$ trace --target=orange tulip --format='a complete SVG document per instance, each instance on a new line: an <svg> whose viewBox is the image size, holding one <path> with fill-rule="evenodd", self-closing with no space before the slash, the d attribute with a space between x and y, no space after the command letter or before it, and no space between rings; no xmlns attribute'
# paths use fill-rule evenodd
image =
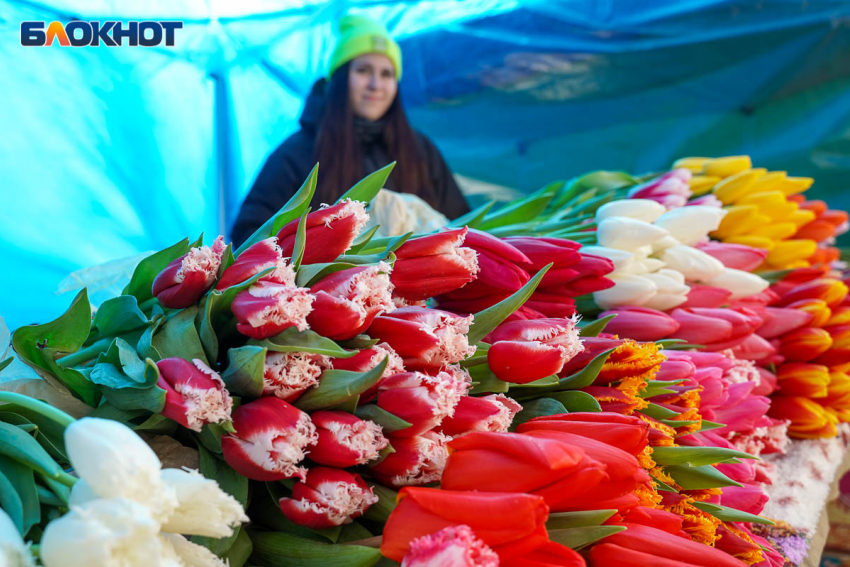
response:
<svg viewBox="0 0 850 567"><path fill-rule="evenodd" d="M780 306L785 306L802 299L823 299L829 307L834 307L839 305L848 296L848 287L840 280L832 278L819 278L796 286L782 296L780 302Z"/></svg>
<svg viewBox="0 0 850 567"><path fill-rule="evenodd" d="M808 210L814 212L818 216L822 215L827 209L827 205L824 201L820 200L808 200L800 203L800 208L804 210Z"/></svg>
<svg viewBox="0 0 850 567"><path fill-rule="evenodd" d="M838 418L815 401L801 396L778 396L772 398L768 416L779 419L786 419L791 421L788 431L789 436L796 438L818 438L833 437L837 434L836 425Z"/></svg>
<svg viewBox="0 0 850 567"><path fill-rule="evenodd" d="M850 306L846 305L842 305L831 311L831 315L823 326L833 326L850 324Z"/></svg>
<svg viewBox="0 0 850 567"><path fill-rule="evenodd" d="M819 216L820 219L831 223L837 228L847 223L850 218L847 211L837 210L828 210Z"/></svg>
<svg viewBox="0 0 850 567"><path fill-rule="evenodd" d="M817 401L826 408L832 411L837 418L842 422L850 422L850 376L846 372L836 371L830 372L830 382L828 388L828 395L824 398L819 398Z"/></svg>
<svg viewBox="0 0 850 567"><path fill-rule="evenodd" d="M802 299L789 304L787 307L803 311L810 313L813 317L809 324L812 327L822 327L826 325L832 316L832 311L823 299Z"/></svg>
<svg viewBox="0 0 850 567"><path fill-rule="evenodd" d="M789 396L804 396L810 398L826 396L829 382L829 369L825 366L814 364L792 362L783 364L778 368L777 375L780 393Z"/></svg>
<svg viewBox="0 0 850 567"><path fill-rule="evenodd" d="M805 327L791 332L783 336L780 340L781 344L780 348L780 352L788 361L806 362L811 361L829 350L833 343L833 340L829 332L821 328Z"/></svg>
<svg viewBox="0 0 850 567"><path fill-rule="evenodd" d="M805 225L798 230L794 236L795 239L806 239L818 242L824 241L833 236L835 233L836 226L829 222L819 218Z"/></svg>
<svg viewBox="0 0 850 567"><path fill-rule="evenodd" d="M840 259L840 249L833 247L827 247L819 246L816 250L814 254L806 260L811 264L830 264Z"/></svg>
<svg viewBox="0 0 850 567"><path fill-rule="evenodd" d="M850 362L850 324L829 326L824 328L832 337L833 343L830 349L813 361L817 364L823 364L829 366L835 366L844 365Z"/></svg>

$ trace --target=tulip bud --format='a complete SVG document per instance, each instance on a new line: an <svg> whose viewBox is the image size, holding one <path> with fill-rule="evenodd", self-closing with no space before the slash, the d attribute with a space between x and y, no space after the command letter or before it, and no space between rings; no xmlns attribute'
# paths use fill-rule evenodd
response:
<svg viewBox="0 0 850 567"><path fill-rule="evenodd" d="M532 266L530 259L509 243L486 233L470 229L465 240L465 246L473 249L478 255L478 264L480 269L475 280L466 285L462 288L441 296L441 301L460 301L476 299L493 295L508 295L518 290L530 280L530 276L524 268Z"/></svg>
<svg viewBox="0 0 850 567"><path fill-rule="evenodd" d="M307 469L297 467L307 453L306 448L317 441L317 432L308 415L276 397L263 397L238 407L233 413L234 433L224 436L221 441L224 459L233 469L252 480L275 481L297 476L303 478Z"/></svg>
<svg viewBox="0 0 850 567"><path fill-rule="evenodd" d="M538 272L550 263L554 264L544 276L539 286L543 287L568 283L578 278L582 275L590 275L592 270L583 271L588 266L580 265L584 256L577 251L582 245L569 240L556 238L534 237L511 237L504 240L528 257L531 262L531 273Z"/></svg>
<svg viewBox="0 0 850 567"><path fill-rule="evenodd" d="M655 283L657 290L656 294L643 304L649 308L661 310L668 310L678 306L686 302L690 288L687 284L685 286L683 274L675 270L665 268L653 273L645 274L643 277Z"/></svg>
<svg viewBox="0 0 850 567"><path fill-rule="evenodd" d="M406 307L375 318L368 330L369 336L385 341L402 357L406 368L411 369L431 368L435 369L459 362L475 352L475 347L469 345L467 337L473 316L462 317L446 311L420 307Z"/></svg>
<svg viewBox="0 0 850 567"><path fill-rule="evenodd" d="M281 512L294 523L314 529L324 529L351 523L354 519L360 516L373 504L377 503L379 499L359 475L339 469L320 466L310 469L304 481L296 482L293 488L291 498L282 497L279 501Z"/></svg>
<svg viewBox="0 0 850 567"><path fill-rule="evenodd" d="M812 316L809 312L802 310L787 308L767 307L763 307L756 310L762 321L762 325L757 329L757 333L762 337L768 339L776 338L806 326L810 326L813 320Z"/></svg>
<svg viewBox="0 0 850 567"><path fill-rule="evenodd" d="M422 300L453 291L476 279L479 270L477 254L472 248L462 247L468 230L465 228L450 230L406 241L395 253L397 258L394 264L391 280L394 286L394 295L409 300Z"/></svg>
<svg viewBox="0 0 850 567"><path fill-rule="evenodd" d="M829 369L823 365L791 362L780 365L777 372L778 381L781 394L789 396L822 397L827 396L827 387L830 380Z"/></svg>
<svg viewBox="0 0 850 567"><path fill-rule="evenodd" d="M731 350L738 359L744 359L750 361L757 361L763 363L772 359L777 354L777 348L759 335L754 334L749 336L741 343Z"/></svg>
<svg viewBox="0 0 850 567"><path fill-rule="evenodd" d="M247 290L238 293L230 307L237 320L237 330L242 334L258 340L276 335L288 328L293 326L302 331L309 328L307 317L311 310L315 298L309 294L307 289L266 281L261 281L254 284Z"/></svg>
<svg viewBox="0 0 850 567"><path fill-rule="evenodd" d="M597 222L613 217L622 217L635 219L648 223L653 223L667 211L664 206L654 200L646 199L631 198L633 199L619 200L612 201L603 205L596 211L595 218Z"/></svg>
<svg viewBox="0 0 850 567"><path fill-rule="evenodd" d="M323 465L345 468L366 463L378 457L379 452L388 445L388 441L382 433L381 427L371 421L361 419L347 412L328 410L313 412L310 417L317 429L318 439L310 451L310 459Z"/></svg>
<svg viewBox="0 0 850 567"><path fill-rule="evenodd" d="M782 336L780 350L781 354L789 361L806 362L811 361L830 349L833 343L830 333L823 329L809 327L805 327Z"/></svg>
<svg viewBox="0 0 850 567"><path fill-rule="evenodd" d="M384 358L388 358L387 365L382 375L382 379L397 374L405 372L403 360L387 342L377 344L370 348L361 350L355 356L348 358L333 358L329 360L334 369L363 373L372 369L384 360ZM361 402L371 401L375 396L380 382L360 395Z"/></svg>
<svg viewBox="0 0 850 567"><path fill-rule="evenodd" d="M430 431L420 436L408 437L396 437L390 436L389 440L394 451L369 469L370 474L379 480L383 484L395 487L422 485L440 480L448 455L447 443L451 441L451 437Z"/></svg>
<svg viewBox="0 0 850 567"><path fill-rule="evenodd" d="M471 385L471 379L466 372L448 367L432 376L418 372L408 372L385 378L380 382L377 403L379 407L410 423L409 427L396 431L392 434L397 437L409 437L421 434L437 426L447 417L454 415L454 411L461 398L466 394Z"/></svg>
<svg viewBox="0 0 850 567"><path fill-rule="evenodd" d="M706 243L698 244L697 248L717 259L726 267L740 270L750 272L759 267L764 261L767 255L767 250L747 246L740 244L732 244L712 241Z"/></svg>
<svg viewBox="0 0 850 567"><path fill-rule="evenodd" d="M620 272L626 269L627 266L634 261L634 256L631 252L600 246L584 246L581 249L583 255L592 255L609 259L612 263L615 272Z"/></svg>
<svg viewBox="0 0 850 567"><path fill-rule="evenodd" d="M212 246L203 246L196 248L191 248L188 253L170 262L154 279L152 287L152 294L157 297L162 305L168 308L184 308L193 304L205 293L210 289L215 281L221 261L221 257L226 247L222 236L218 236Z"/></svg>
<svg viewBox="0 0 850 567"><path fill-rule="evenodd" d="M773 396L768 415L778 419L786 419L791 421L788 431L789 436L796 438L810 438L833 437L837 434L836 427L838 419L818 403L804 396Z"/></svg>
<svg viewBox="0 0 850 567"><path fill-rule="evenodd" d="M623 269L618 271L618 274L643 275L656 272L666 266L666 263L656 258L644 258L646 259L632 261L625 267Z"/></svg>
<svg viewBox="0 0 850 567"><path fill-rule="evenodd" d="M606 325L605 332L639 341L656 341L667 337L679 329L679 323L668 315L660 311L644 307L626 306L601 313L599 317L603 318L610 315L617 315Z"/></svg>
<svg viewBox="0 0 850 567"><path fill-rule="evenodd" d="M195 470L183 469L163 469L161 475L166 485L174 489L177 496L178 504L176 508L162 525L162 530L167 532L216 538L227 537L233 535L233 530L243 522L249 521L240 503L232 496L221 489L216 481L204 477Z"/></svg>
<svg viewBox="0 0 850 567"><path fill-rule="evenodd" d="M832 316L832 311L825 301L818 299L802 299L788 304L787 308L807 313L811 315L811 319L806 324L813 327L822 327L828 324Z"/></svg>
<svg viewBox="0 0 850 567"><path fill-rule="evenodd" d="M323 278L311 287L310 291L316 296L313 311L307 319L312 329L321 335L336 340L349 339L364 331L378 314L394 311L395 306L392 300L392 286L390 279L391 266L380 261L377 265L357 267L336 272Z"/></svg>
<svg viewBox="0 0 850 567"><path fill-rule="evenodd" d="M272 267L276 268L271 272L260 280L295 286L295 272L283 256L282 251L278 245L276 238L271 237L254 244L245 250L223 273L216 286L216 290L222 290L245 281L264 270Z"/></svg>
<svg viewBox="0 0 850 567"><path fill-rule="evenodd" d="M263 390L263 395L272 395L289 402L293 402L308 389L318 384L321 374L331 367L329 358L323 355L303 352L275 352L269 351L266 355L264 367Z"/></svg>
<svg viewBox="0 0 850 567"><path fill-rule="evenodd" d="M830 278L819 278L799 285L782 295L780 305L784 306L803 299L822 299L830 308L837 307L848 296L848 286L844 284L841 280Z"/></svg>
<svg viewBox="0 0 850 567"><path fill-rule="evenodd" d="M624 217L611 217L603 220L598 224L597 233L597 242L601 246L629 251L633 251L642 246L649 245L668 235L666 230L645 222Z"/></svg>
<svg viewBox="0 0 850 567"><path fill-rule="evenodd" d="M522 319L530 320L544 318L560 318L571 317L576 314L576 305L574 299L562 293L544 291L537 289L516 313L518 317L509 316L507 320Z"/></svg>
<svg viewBox="0 0 850 567"><path fill-rule="evenodd" d="M760 293L769 287L769 282L758 275L730 268L726 268L719 276L704 281L705 284L729 290L732 294L730 299L735 300L751 296Z"/></svg>
<svg viewBox="0 0 850 567"><path fill-rule="evenodd" d="M689 246L679 245L666 249L661 257L669 269L681 272L688 281L708 281L724 273L724 267L721 262L696 248Z"/></svg>
<svg viewBox="0 0 850 567"><path fill-rule="evenodd" d="M722 208L723 204L714 194L708 194L703 196L689 201L685 206L701 206L717 208Z"/></svg>
<svg viewBox="0 0 850 567"><path fill-rule="evenodd" d="M642 276L623 274L613 274L608 278L616 284L612 288L595 292L593 296L596 303L601 309L611 309L626 305L632 305L639 306L644 304L652 298L658 291L657 285L653 281Z"/></svg>
<svg viewBox="0 0 850 567"><path fill-rule="evenodd" d="M306 233L305 248L302 264L310 264L331 262L350 248L354 240L369 220L363 203L345 199L332 206L324 205L317 211L308 214L306 220ZM292 257L300 218L291 221L280 230L276 236L284 257Z"/></svg>
<svg viewBox="0 0 850 567"><path fill-rule="evenodd" d="M833 342L830 349L813 361L818 364L824 364L828 366L836 366L847 365L850 360L850 324L826 327L825 330L829 332Z"/></svg>
<svg viewBox="0 0 850 567"><path fill-rule="evenodd" d="M762 322L755 312L746 308L721 308L717 309L695 308L685 309L677 308L670 315L680 323L680 329L673 334L672 338L679 338L694 344L703 344L708 351L717 351L732 348L745 340Z"/></svg>
<svg viewBox="0 0 850 567"><path fill-rule="evenodd" d="M729 303L732 293L731 291L721 288L698 284L689 284L690 290L687 296L687 301L680 306L684 308L700 307L705 308L717 308Z"/></svg>
<svg viewBox="0 0 850 567"><path fill-rule="evenodd" d="M684 206L691 194L689 183L691 176L690 171L686 169L676 169L647 182L631 187L628 193L628 198L649 199L657 201L669 209Z"/></svg>
<svg viewBox="0 0 850 567"><path fill-rule="evenodd" d="M454 415L444 419L438 429L442 433L454 437L475 431L507 432L515 416L523 408L520 404L502 394L492 394L487 396L479 397L463 396L455 408Z"/></svg>
<svg viewBox="0 0 850 567"><path fill-rule="evenodd" d="M35 563L28 547L24 542L18 530L12 520L6 512L0 509L0 560L2 560L2 564L8 567L34 567Z"/></svg>
<svg viewBox="0 0 850 567"><path fill-rule="evenodd" d="M684 245L692 246L707 239L708 233L717 229L726 213L723 209L707 206L689 206L669 210L654 222L654 225L668 231L670 235Z"/></svg>
<svg viewBox="0 0 850 567"><path fill-rule="evenodd" d="M783 268L791 264L803 261L814 254L817 248L817 243L812 240L785 240L777 242L775 247L770 250L766 259L767 263L776 268ZM802 265L807 266L807 262Z"/></svg>
<svg viewBox="0 0 850 567"><path fill-rule="evenodd" d="M165 404L161 414L196 432L200 432L203 425L209 423L222 423L230 420L232 401L220 376L198 359L193 359L192 363L180 358L167 358L155 363L161 373L157 385L167 392Z"/></svg>
<svg viewBox="0 0 850 567"><path fill-rule="evenodd" d="M464 524L455 526L448 526L432 534L419 537L410 541L410 550L405 554L400 567L499 567L500 563L498 555L481 540L477 538L470 527Z"/></svg>
<svg viewBox="0 0 850 567"><path fill-rule="evenodd" d="M833 326L850 324L850 306L842 305L837 307L832 312L828 320L824 324L823 326Z"/></svg>
<svg viewBox="0 0 850 567"><path fill-rule="evenodd" d="M487 354L488 363L491 369L499 379L509 382L522 384L534 381L559 372L565 363L583 350L578 330L573 319L547 319L532 321L514 321L502 324L491 333L489 338L492 345Z"/></svg>

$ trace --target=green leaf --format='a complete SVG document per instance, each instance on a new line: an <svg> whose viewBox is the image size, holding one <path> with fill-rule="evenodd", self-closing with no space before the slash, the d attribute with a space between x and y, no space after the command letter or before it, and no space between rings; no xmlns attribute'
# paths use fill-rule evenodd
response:
<svg viewBox="0 0 850 567"><path fill-rule="evenodd" d="M64 501L51 491L40 485L36 485L36 489L39 501L43 506L62 507L67 507L67 501Z"/></svg>
<svg viewBox="0 0 850 567"><path fill-rule="evenodd" d="M13 362L14 358L14 357L11 356L6 359L2 361L0 361L0 372L1 372Z"/></svg>
<svg viewBox="0 0 850 567"><path fill-rule="evenodd" d="M243 397L256 398L262 396L264 384L264 373L266 354L267 350L262 347L251 345L229 349L227 354L228 360L227 366L220 376L230 392Z"/></svg>
<svg viewBox="0 0 850 567"><path fill-rule="evenodd" d="M695 502L691 504L697 508L712 515L722 521L727 522L737 522L756 523L770 525L776 525L773 521L763 517L720 505L703 502Z"/></svg>
<svg viewBox="0 0 850 567"><path fill-rule="evenodd" d="M476 344L476 349L473 355L466 358L459 363L464 368L468 368L487 363L487 356L491 345L482 341Z"/></svg>
<svg viewBox="0 0 850 567"><path fill-rule="evenodd" d="M602 333L609 322L618 315L616 314L612 314L605 317L588 323L583 325L580 324L580 337L598 337L600 333Z"/></svg>
<svg viewBox="0 0 850 567"><path fill-rule="evenodd" d="M333 565L349 567L373 567L382 557L379 549L348 544L340 545L323 543L286 533L249 530L254 549L250 561L260 567L327 567Z"/></svg>
<svg viewBox="0 0 850 567"><path fill-rule="evenodd" d="M142 423L140 425L133 427L133 430L137 432L142 431L149 433L160 435L166 435L172 438L180 426L178 423L162 415L155 413Z"/></svg>
<svg viewBox="0 0 850 567"><path fill-rule="evenodd" d="M66 476L62 469L35 439L15 426L0 421L0 455L4 455L17 461L54 480L58 480Z"/></svg>
<svg viewBox="0 0 850 567"><path fill-rule="evenodd" d="M196 433L196 437L203 447L213 453L220 454L222 453L221 444L221 439L226 432L222 426L212 423L207 423L202 428L200 433Z"/></svg>
<svg viewBox="0 0 850 567"><path fill-rule="evenodd" d="M318 334L311 330L299 331L294 327L289 327L279 334L269 338L260 340L249 340L248 344L264 348L274 352L305 352L324 355L336 358L349 358L356 355L358 351L351 351L343 349L334 341Z"/></svg>
<svg viewBox="0 0 850 567"><path fill-rule="evenodd" d="M551 398L542 398L529 401L523 403L523 409L519 412L515 416L511 426L511 432L519 425L537 417L561 414L567 413L567 409L559 402Z"/></svg>
<svg viewBox="0 0 850 567"><path fill-rule="evenodd" d="M306 221L311 209L309 207L300 218L296 231L296 236L291 259L293 269L297 272L301 265L303 259L306 243Z"/></svg>
<svg viewBox="0 0 850 567"><path fill-rule="evenodd" d="M146 411L142 410L123 410L118 408L107 402L102 404L91 412L87 417L97 417L103 419L108 419L119 422L130 427L134 427L133 421L141 416L145 415Z"/></svg>
<svg viewBox="0 0 850 567"><path fill-rule="evenodd" d="M513 393L529 395L534 395L535 390L543 392L550 391L552 386L556 386L559 382L558 376L554 374L525 384L510 384L510 389Z"/></svg>
<svg viewBox="0 0 850 567"><path fill-rule="evenodd" d="M670 486L654 477L651 478L656 484L656 490L658 490L676 493L678 494L678 490Z"/></svg>
<svg viewBox="0 0 850 567"><path fill-rule="evenodd" d="M674 380L670 381L658 380L649 380L645 388L638 393L638 396L642 398L649 398L660 395L675 394L676 390L670 388L670 386L675 386L681 384L685 380Z"/></svg>
<svg viewBox="0 0 850 567"><path fill-rule="evenodd" d="M650 403L649 406L638 411L656 420L668 419L678 416L676 412L654 403Z"/></svg>
<svg viewBox="0 0 850 567"><path fill-rule="evenodd" d="M498 393L507 393L510 387L510 384L497 378L487 364L480 364L467 369L472 379L473 387L469 394Z"/></svg>
<svg viewBox="0 0 850 567"><path fill-rule="evenodd" d="M247 239L234 253L237 258L244 251L255 243L275 235L288 223L304 214L307 209L315 191L318 172L318 164L316 164L302 186L278 212L270 218Z"/></svg>
<svg viewBox="0 0 850 567"><path fill-rule="evenodd" d="M362 202L367 204L371 202L383 187L396 164L395 161L368 175L358 182L338 199L337 203L345 199L349 199Z"/></svg>
<svg viewBox="0 0 850 567"><path fill-rule="evenodd" d="M372 369L363 373L340 370L327 370L322 375L318 386L308 391L297 400L294 405L303 411L310 413L320 409L333 407L341 404L350 399L363 393L375 385L381 377L388 363L388 358L386 357Z"/></svg>
<svg viewBox="0 0 850 567"><path fill-rule="evenodd" d="M358 406L360 397L359 395L349 398L340 404L332 407L335 411L343 411L352 414L354 414Z"/></svg>
<svg viewBox="0 0 850 567"><path fill-rule="evenodd" d="M139 303L145 302L153 297L152 290L152 285L155 278L169 263L189 252L189 238L184 239L169 247L153 254L141 260L135 269L128 286L124 289L123 294L135 296Z"/></svg>
<svg viewBox="0 0 850 567"><path fill-rule="evenodd" d="M199 359L207 365L210 365L195 326L195 319L198 312L198 306L192 306L178 312L173 318L166 322L152 338L152 345L164 358L177 357L182 358L190 362L194 359Z"/></svg>
<svg viewBox="0 0 850 567"><path fill-rule="evenodd" d="M726 424L717 423L702 419L700 432L703 432L721 428L726 427Z"/></svg>
<svg viewBox="0 0 850 567"><path fill-rule="evenodd" d="M303 287L309 287L317 282L321 279L335 272L357 267L355 264L348 262L333 262L329 263L325 263L309 264L301 266L296 276L296 285Z"/></svg>
<svg viewBox="0 0 850 567"><path fill-rule="evenodd" d="M339 537L336 543L346 543L369 538L374 535L358 522L355 521L351 523L344 525Z"/></svg>
<svg viewBox="0 0 850 567"><path fill-rule="evenodd" d="M560 379L558 387L559 390L570 389L580 389L591 385L600 373L605 363L608 359L615 349L610 349L599 354L586 366L580 371L570 376Z"/></svg>
<svg viewBox="0 0 850 567"><path fill-rule="evenodd" d="M507 298L492 306L475 314L468 335L468 341L472 344L479 342L508 317L512 313L521 307L533 293L545 274L554 265L550 263L539 271L532 279L516 292Z"/></svg>
<svg viewBox="0 0 850 567"><path fill-rule="evenodd" d="M199 445L200 473L206 478L216 481L221 489L235 498L245 508L248 502L249 480L235 471L224 462L205 449L203 445ZM217 555L222 556L234 545L238 537L238 529L231 536L223 538L212 538L200 536L193 536L192 541L209 549Z"/></svg>
<svg viewBox="0 0 850 567"><path fill-rule="evenodd" d="M236 262L233 253L232 247L232 243L228 243L222 255L221 261L217 273L216 280L219 280L225 271Z"/></svg>
<svg viewBox="0 0 850 567"><path fill-rule="evenodd" d="M477 228L485 231L490 229L527 221L535 218L545 210L548 204L552 199L552 195L544 194L545 195L532 196L525 198L507 206L493 213L488 214Z"/></svg>
<svg viewBox="0 0 850 567"><path fill-rule="evenodd" d="M586 213L595 213L601 206L613 200L616 195L612 192L607 192L573 207L570 215L578 215Z"/></svg>
<svg viewBox="0 0 850 567"><path fill-rule="evenodd" d="M156 384L159 378L159 371L152 359L147 359L143 362L138 356L134 348L120 337L116 337L106 352L100 354L89 378L97 384L113 388L148 388Z"/></svg>
<svg viewBox="0 0 850 567"><path fill-rule="evenodd" d="M563 529L549 530L549 536L550 540L566 546L572 549L577 550L611 535L626 530L626 526L589 526L585 527L580 527Z"/></svg>
<svg viewBox="0 0 850 567"><path fill-rule="evenodd" d="M113 406L118 409L126 411L142 410L157 413L161 412L165 405L166 391L156 385L146 389L129 388L115 389L104 387L102 389L104 398Z"/></svg>
<svg viewBox="0 0 850 567"><path fill-rule="evenodd" d="M741 487L744 486L734 481L711 465L706 465L697 467L693 467L686 465L668 465L665 470L674 480L679 485L685 490L698 490L712 488L718 488L726 486L736 486Z"/></svg>
<svg viewBox="0 0 850 567"><path fill-rule="evenodd" d="M132 295L122 295L103 302L96 312L93 323L103 336L114 336L125 332L143 327L149 324L148 319L138 306L138 299Z"/></svg>
<svg viewBox="0 0 850 567"><path fill-rule="evenodd" d="M74 395L89 405L96 406L99 399L98 388L76 370L59 368L54 357L60 353L73 353L80 349L88 336L91 325L91 309L85 288L77 294L66 312L58 318L45 324L19 327L12 335L12 342L15 352L27 363L50 373L71 390Z"/></svg>
<svg viewBox="0 0 850 567"><path fill-rule="evenodd" d="M163 358L156 348L152 344L153 337L162 325L166 322L166 318L163 316L159 316L152 319L152 324L146 328L139 340L136 347L137 352L143 357L150 358L156 362Z"/></svg>
<svg viewBox="0 0 850 567"><path fill-rule="evenodd" d="M757 275L766 280L772 284L778 283L784 279L787 275L794 270L788 269L784 269L780 270L762 271L756 272L756 276Z"/></svg>
<svg viewBox="0 0 850 567"><path fill-rule="evenodd" d="M247 532L243 527L239 527L235 532L235 540L229 550L222 557L226 562L229 567L242 567L245 565L253 551L253 543Z"/></svg>
<svg viewBox="0 0 850 567"><path fill-rule="evenodd" d="M481 223L492 207L495 205L496 201L492 200L467 213L449 222L447 227L452 228L459 228L465 226L472 228L477 228Z"/></svg>
<svg viewBox="0 0 850 567"><path fill-rule="evenodd" d="M23 536L24 530L24 504L13 483L0 471L0 506L9 516L17 529Z"/></svg>
<svg viewBox="0 0 850 567"><path fill-rule="evenodd" d="M41 509L34 476L32 469L10 458L0 455L0 472L11 484L21 500L22 506L22 525L17 526L23 535L27 534L31 527L41 521Z"/></svg>
<svg viewBox="0 0 850 567"><path fill-rule="evenodd" d="M347 251L348 254L354 255L358 254L366 247L377 232L380 227L376 225L361 233L355 240Z"/></svg>
<svg viewBox="0 0 850 567"><path fill-rule="evenodd" d="M385 523L396 506L398 492L388 487L370 482L367 484L373 489L373 493L379 498L379 501L368 508L364 514L365 519L376 521L381 523Z"/></svg>
<svg viewBox="0 0 850 567"><path fill-rule="evenodd" d="M341 341L336 341L338 345L347 350L353 350L357 351L371 348L380 342L380 339L372 339L364 334L360 334L352 338Z"/></svg>
<svg viewBox="0 0 850 567"><path fill-rule="evenodd" d="M547 530L563 529L601 525L607 520L615 514L618 510L589 510L587 511L579 511L555 513L550 513L546 523Z"/></svg>
<svg viewBox="0 0 850 567"><path fill-rule="evenodd" d="M695 447L682 446L678 447L653 447L652 459L659 465L679 465L688 464L694 467L722 463L732 458L751 459L756 459L756 457L743 452L721 447Z"/></svg>
<svg viewBox="0 0 850 567"><path fill-rule="evenodd" d="M356 408L354 413L362 419L371 421L381 426L385 433L390 433L411 427L410 423L381 408L375 404L366 404Z"/></svg>
<svg viewBox="0 0 850 567"><path fill-rule="evenodd" d="M559 402L571 413L580 412L601 412L602 410L598 401L591 395L585 392L574 390L575 391L555 392L548 395Z"/></svg>
<svg viewBox="0 0 850 567"><path fill-rule="evenodd" d="M685 344L688 342L683 339L666 339L662 340L654 341L660 348L664 349L668 349L674 346Z"/></svg>

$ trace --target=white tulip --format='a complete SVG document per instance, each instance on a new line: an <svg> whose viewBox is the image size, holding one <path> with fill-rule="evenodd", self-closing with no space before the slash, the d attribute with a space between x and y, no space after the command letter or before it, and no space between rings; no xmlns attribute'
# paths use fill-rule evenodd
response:
<svg viewBox="0 0 850 567"><path fill-rule="evenodd" d="M0 509L0 566L5 567L34 567L35 563L29 550L13 522L6 512Z"/></svg>
<svg viewBox="0 0 850 567"><path fill-rule="evenodd" d="M606 276L616 283L613 287L593 293L594 300L601 309L609 309L625 305L642 305L657 293L657 287L655 283L643 276L624 274L613 274Z"/></svg>
<svg viewBox="0 0 850 567"><path fill-rule="evenodd" d="M173 567L227 567L227 564L205 547L193 543L189 541L183 536L175 534L161 534L160 541L164 550L164 554L172 563Z"/></svg>
<svg viewBox="0 0 850 567"><path fill-rule="evenodd" d="M722 274L704 283L708 285L725 289L732 292L731 300L736 300L760 293L769 287L769 282L757 275L740 270L729 268L725 268Z"/></svg>
<svg viewBox="0 0 850 567"><path fill-rule="evenodd" d="M652 251L653 254L657 254L667 249L681 244L677 239L672 236L668 235L658 240L651 245Z"/></svg>
<svg viewBox="0 0 850 567"><path fill-rule="evenodd" d="M709 232L716 230L727 211L716 207L694 205L677 208L668 211L655 221L655 225L666 230L675 238L684 244L692 246L705 239Z"/></svg>
<svg viewBox="0 0 850 567"><path fill-rule="evenodd" d="M642 306L663 311L669 310L686 302L690 287L685 284L683 275L678 271L667 269L662 269L655 273L645 274L644 277L654 282L658 289L657 293Z"/></svg>
<svg viewBox="0 0 850 567"><path fill-rule="evenodd" d="M596 213L595 218L597 222L612 217L625 217L640 220L648 223L652 223L667 211L664 206L655 201L647 199L625 199L607 203L599 208Z"/></svg>
<svg viewBox="0 0 850 567"><path fill-rule="evenodd" d="M178 505L162 524L162 531L180 534L199 535L214 538L229 537L240 523L248 521L241 504L232 496L223 491L216 481L205 478L195 470L164 469L161 475L166 485L174 489L178 500Z"/></svg>
<svg viewBox="0 0 850 567"><path fill-rule="evenodd" d="M597 226L597 241L599 245L622 250L633 251L640 247L651 244L667 235L667 231L644 221L623 217L612 217L602 220Z"/></svg>
<svg viewBox="0 0 850 567"><path fill-rule="evenodd" d="M632 263L634 255L630 252L601 246L584 246L579 250L583 254L588 254L603 257L612 261L615 271L622 270Z"/></svg>
<svg viewBox="0 0 850 567"><path fill-rule="evenodd" d="M137 435L125 425L113 420L85 417L68 426L65 432L65 442L68 456L76 472L88 484L85 488L101 498L124 498L143 504L152 511L155 519L160 521L170 513L178 503L174 490L164 484L160 475L161 462L151 448Z"/></svg>
<svg viewBox="0 0 850 567"><path fill-rule="evenodd" d="M667 264L667 268L680 272L687 281L702 282L712 279L722 274L726 268L719 260L698 249L683 244L666 249L661 255L661 259Z"/></svg>
<svg viewBox="0 0 850 567"><path fill-rule="evenodd" d="M666 265L663 261L653 258L646 258L639 261L634 261L628 265L625 269L617 272L618 273L636 275L641 275L653 272L665 267Z"/></svg>
<svg viewBox="0 0 850 567"><path fill-rule="evenodd" d="M653 250L652 245L645 245L639 247L632 251L635 261L642 261L648 258L652 254Z"/></svg>
<svg viewBox="0 0 850 567"><path fill-rule="evenodd" d="M160 526L145 506L123 498L95 500L82 505L72 507L70 512L47 525L41 540L41 559L45 567L166 567L162 555L162 549L158 536Z"/></svg>

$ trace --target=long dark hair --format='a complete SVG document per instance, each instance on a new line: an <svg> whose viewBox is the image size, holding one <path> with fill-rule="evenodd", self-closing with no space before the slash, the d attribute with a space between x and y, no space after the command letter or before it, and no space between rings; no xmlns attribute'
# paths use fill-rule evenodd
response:
<svg viewBox="0 0 850 567"><path fill-rule="evenodd" d="M332 203L348 189L370 172L364 172L362 151L355 128L355 115L349 99L349 62L336 69L325 88L325 108L319 127L313 152L315 161L320 162L319 185L317 192L325 202ZM425 166L422 149L403 109L399 91L393 102L382 119L384 123L383 137L389 157L397 163L391 175L393 186L397 191L417 194L433 206L437 205L433 186Z"/></svg>

